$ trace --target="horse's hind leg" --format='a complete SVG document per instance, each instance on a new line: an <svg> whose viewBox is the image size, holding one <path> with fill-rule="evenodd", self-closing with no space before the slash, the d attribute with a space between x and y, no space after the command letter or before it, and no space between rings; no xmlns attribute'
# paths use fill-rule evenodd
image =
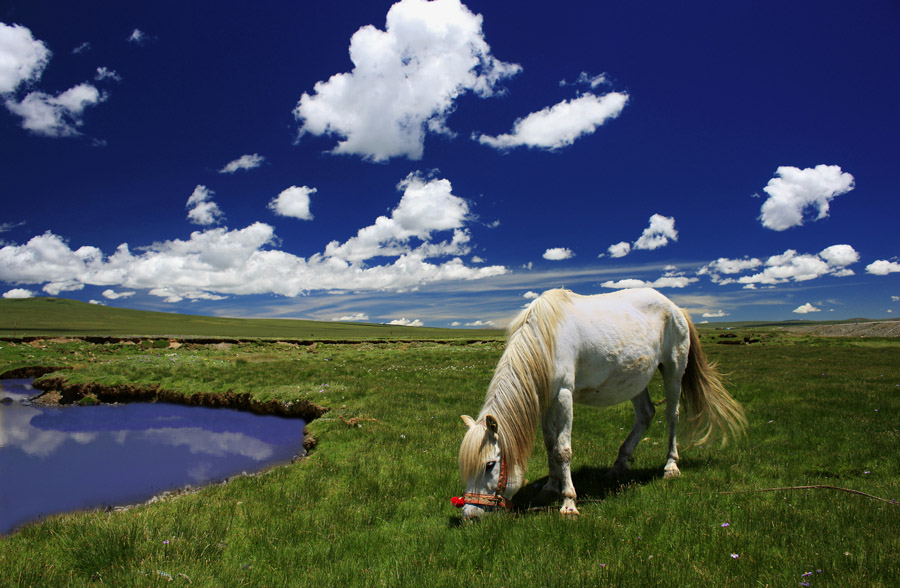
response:
<svg viewBox="0 0 900 588"><path fill-rule="evenodd" d="M633 452L648 428L655 413L647 387L631 400L635 415L633 428L621 446L616 461L607 474L607 478L617 478L621 476L627 471L632 460Z"/></svg>
<svg viewBox="0 0 900 588"><path fill-rule="evenodd" d="M679 421L679 403L681 391L681 378L679 374L683 374L683 370L674 370L662 365L661 370L663 375L666 404L666 414L668 430L668 450L666 463L664 467L664 478L668 479L680 476L680 471L677 465L679 458L676 439L676 431Z"/></svg>

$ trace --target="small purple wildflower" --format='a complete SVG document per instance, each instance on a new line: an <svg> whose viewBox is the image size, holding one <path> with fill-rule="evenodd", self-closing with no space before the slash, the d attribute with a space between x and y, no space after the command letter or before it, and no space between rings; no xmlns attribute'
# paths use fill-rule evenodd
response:
<svg viewBox="0 0 900 588"><path fill-rule="evenodd" d="M811 584L808 582L800 582L799 585L802 586L808 586Z"/></svg>
<svg viewBox="0 0 900 588"><path fill-rule="evenodd" d="M731 553L731 557L732 559L736 559L740 558L740 555L737 553Z"/></svg>
<svg viewBox="0 0 900 588"><path fill-rule="evenodd" d="M812 572L806 572L802 574L801 577L805 577L810 576L814 573Z"/></svg>
<svg viewBox="0 0 900 588"><path fill-rule="evenodd" d="M730 525L730 523L729 522L725 522L721 524L721 527L729 527Z"/></svg>

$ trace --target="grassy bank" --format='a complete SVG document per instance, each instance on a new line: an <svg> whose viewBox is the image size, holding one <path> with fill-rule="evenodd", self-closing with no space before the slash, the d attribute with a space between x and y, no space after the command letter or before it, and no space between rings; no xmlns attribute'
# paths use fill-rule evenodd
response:
<svg viewBox="0 0 900 588"><path fill-rule="evenodd" d="M333 410L308 427L320 439L316 451L302 462L122 513L92 512L60 515L0 539L0 585L233 586L462 586L798 586L892 586L900 575L900 506L836 490L758 490L816 485L843 487L886 498L900 498L900 367L896 342L780 337L749 345L721 345L708 338L707 351L729 375L730 391L745 405L750 421L749 438L726 447L683 448L680 480L663 481L664 427L661 409L636 453L632 479L622 486L605 484L601 479L631 424L630 406L601 410L578 406L575 414L573 467L582 515L579 521L563 521L554 510L489 516L475 524L460 525L448 498L461 492L455 458L463 431L459 414L476 414L503 344L367 343L317 346L315 350L269 343L153 349L134 346L46 343L40 346L3 344L0 365L17 367L29 362L76 367L65 375L73 381L101 381L107 384L153 383L184 392L249 392L262 399L310 399ZM547 474L542 444L538 443L527 477L540 484ZM529 486L517 500L523 505L534 490ZM661 398L657 381L651 395Z"/></svg>

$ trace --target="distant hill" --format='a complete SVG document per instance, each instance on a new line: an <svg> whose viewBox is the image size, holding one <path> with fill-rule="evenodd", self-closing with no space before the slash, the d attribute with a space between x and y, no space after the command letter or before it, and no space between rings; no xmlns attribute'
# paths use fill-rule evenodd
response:
<svg viewBox="0 0 900 588"><path fill-rule="evenodd" d="M501 339L504 334L502 330L446 329L291 319L247 319L200 316L117 308L90 304L69 299L41 297L37 298L0 300L0 337L58 336L159 337L188 338L192 337L269 338L293 340L354 340L387 339L422 340L429 339Z"/></svg>

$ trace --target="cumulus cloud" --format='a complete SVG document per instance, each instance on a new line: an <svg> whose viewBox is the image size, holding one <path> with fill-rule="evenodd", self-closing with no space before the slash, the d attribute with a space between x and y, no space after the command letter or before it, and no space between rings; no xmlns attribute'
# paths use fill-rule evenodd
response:
<svg viewBox="0 0 900 588"><path fill-rule="evenodd" d="M283 191L269 203L268 207L278 215L296 218L303 220L310 220L314 217L310 212L310 196L318 191L315 188L291 186Z"/></svg>
<svg viewBox="0 0 900 588"><path fill-rule="evenodd" d="M465 255L470 251L466 244L470 237L464 225L469 218L469 205L465 200L452 194L452 185L447 179L429 179L414 172L396 186L404 194L390 217L380 216L370 225L359 230L356 236L342 243L334 241L327 245L325 255L349 262L363 261L377 256L396 255L408 249L412 238L423 242L419 249L431 256L443 254ZM431 243L431 233L454 230L452 241L439 243Z"/></svg>
<svg viewBox="0 0 900 588"><path fill-rule="evenodd" d="M616 244L610 245L607 251L610 256L614 258L618 258L623 257L627 255L631 252L631 243L623 241Z"/></svg>
<svg viewBox="0 0 900 588"><path fill-rule="evenodd" d="M468 327L481 328L496 328L496 323L491 320L477 320L475 321L464 324Z"/></svg>
<svg viewBox="0 0 900 588"><path fill-rule="evenodd" d="M324 251L304 258L276 249L277 240L272 226L258 222L237 230L220 227L193 232L189 238L156 242L135 251L123 243L108 257L97 247L85 246L73 250L63 238L48 231L22 244L0 247L0 281L12 284L43 284L43 290L52 295L90 285L143 291L171 302L182 300L219 299L227 295L272 294L294 297L311 291L388 290L408 289L432 282L481 279L508 273L504 266L468 267L459 256L468 252L468 204L452 194L448 180L422 178L414 173L398 185L405 193L391 217L383 217L343 243L331 242ZM432 239L437 232L452 232L452 238L438 242ZM366 263L376 256L393 258L378 264Z"/></svg>
<svg viewBox="0 0 900 588"><path fill-rule="evenodd" d="M547 260L556 261L565 260L574 257L574 252L570 249L562 247L548 248L543 254L543 258Z"/></svg>
<svg viewBox="0 0 900 588"><path fill-rule="evenodd" d="M360 322L369 320L369 316L365 313L362 312L351 315L348 315L336 318L332 318L331 320L337 322Z"/></svg>
<svg viewBox="0 0 900 588"><path fill-rule="evenodd" d="M722 309L712 312L704 312L701 317L708 318L721 318L729 315L729 313L725 313Z"/></svg>
<svg viewBox="0 0 900 588"><path fill-rule="evenodd" d="M412 320L405 318L401 318L390 321L386 324L396 326L402 326L421 327L425 325L420 319L416 319Z"/></svg>
<svg viewBox="0 0 900 588"><path fill-rule="evenodd" d="M32 291L27 289L19 288L9 290L3 294L3 299L22 299L31 298L36 294Z"/></svg>
<svg viewBox="0 0 900 588"><path fill-rule="evenodd" d="M350 44L351 72L335 74L329 80L316 83L312 94L304 93L293 112L300 125L300 135L335 135L340 140L331 153L359 155L374 161L384 161L394 157L422 158L426 133L452 134L446 124L457 98L471 91L483 98L496 92L500 81L519 72L520 66L500 61L493 57L482 31L482 17L472 13L457 0L400 0L387 13L385 31L370 25L361 28L352 36Z"/></svg>
<svg viewBox="0 0 900 588"><path fill-rule="evenodd" d="M641 236L633 245L634 249L647 250L653 250L667 245L670 240L677 241L677 232L674 227L675 221L673 217L666 217L659 214L655 214L651 216L649 225L643 232Z"/></svg>
<svg viewBox="0 0 900 588"><path fill-rule="evenodd" d="M790 166L782 166L776 169L776 177L771 178L764 190L769 196L762 206L760 218L762 225L772 230L781 231L804 224L804 214L809 208L816 212L814 220L820 220L828 216L830 200L855 188L853 175L842 171L838 165L823 165L802 169Z"/></svg>
<svg viewBox="0 0 900 588"><path fill-rule="evenodd" d="M186 206L189 209L187 217L192 223L200 225L210 225L220 223L223 217L223 213L215 202L212 201L213 191L202 185L197 185L187 201Z"/></svg>
<svg viewBox="0 0 900 588"><path fill-rule="evenodd" d="M21 84L39 80L51 56L51 52L43 42L34 38L30 29L17 24L9 25L0 21L0 94L14 93Z"/></svg>
<svg viewBox="0 0 900 588"><path fill-rule="evenodd" d="M54 96L38 91L31 92L18 102L11 98L5 101L6 108L22 118L22 127L39 135L50 137L62 137L79 135L78 127L83 125L82 119L85 108L105 101L107 97L91 84L83 83Z"/></svg>
<svg viewBox="0 0 900 588"><path fill-rule="evenodd" d="M631 278L614 281L610 280L602 283L601 287L613 289L638 288L642 287L661 288L683 288L699 280L697 277L688 277L679 272L672 271L668 271L661 277L652 281Z"/></svg>
<svg viewBox="0 0 900 588"><path fill-rule="evenodd" d="M819 312L822 310L814 306L810 303L805 304L798 307L791 312L801 314L806 314L814 312Z"/></svg>
<svg viewBox="0 0 900 588"><path fill-rule="evenodd" d="M537 299L540 295L541 294L532 291L528 291L522 296L527 300L532 300Z"/></svg>
<svg viewBox="0 0 900 588"><path fill-rule="evenodd" d="M609 119L618 117L628 100L627 94L613 92L602 96L598 96L588 93L570 101L564 101L530 114L514 122L512 132L494 137L482 134L474 136L480 143L503 150L522 146L550 150L555 150L571 145L582 136L592 134Z"/></svg>
<svg viewBox="0 0 900 588"><path fill-rule="evenodd" d="M865 267L867 273L875 275L887 275L891 273L895 273L900 272L900 263L894 261L884 260L876 260Z"/></svg>
<svg viewBox="0 0 900 588"><path fill-rule="evenodd" d="M614 258L620 258L628 255L634 250L653 250L668 245L670 240L677 241L678 233L674 226L675 222L674 217L668 217L658 214L653 214L649 220L649 225L643 232L639 238L632 243L624 241L609 246L606 254L600 254L600 258L607 254Z"/></svg>
<svg viewBox="0 0 900 588"><path fill-rule="evenodd" d="M253 154L246 154L226 164L219 172L223 174L232 174L239 170L249 170L257 168L261 166L265 160L265 157L255 153Z"/></svg>
<svg viewBox="0 0 900 588"><path fill-rule="evenodd" d="M763 261L756 258L739 260L722 258L708 264L698 271L698 275L708 275L713 282L722 285L740 283L751 289L759 285L774 285L792 281L799 282L806 281L829 275L839 277L854 275L853 270L847 267L859 261L859 255L850 245L841 244L828 247L816 254L799 254L796 250L790 249L779 255L773 255ZM764 265L763 270L749 275L733 277L745 271L756 269Z"/></svg>
<svg viewBox="0 0 900 588"><path fill-rule="evenodd" d="M106 298L112 300L127 298L134 296L136 293L135 291L131 291L117 292L111 289L107 289L102 292L102 295Z"/></svg>

